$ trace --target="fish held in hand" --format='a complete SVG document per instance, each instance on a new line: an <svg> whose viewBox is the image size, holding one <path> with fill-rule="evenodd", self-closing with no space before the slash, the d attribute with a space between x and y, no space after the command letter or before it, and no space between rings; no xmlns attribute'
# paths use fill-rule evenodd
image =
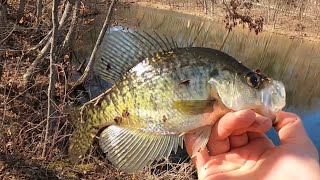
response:
<svg viewBox="0 0 320 180"><path fill-rule="evenodd" d="M107 34L101 46L95 65L95 71L100 77L114 85L95 102L84 106L79 116L79 121L72 136L69 152L73 160L80 159L88 150L98 132L102 131L99 138L99 144L109 161L118 168L126 172L135 172L150 164L154 161L170 155L171 151L176 151L179 145L183 147L183 136L187 133L195 133L197 137L193 149L193 155L206 146L211 132L212 125L219 119L228 112L244 109L253 109L262 114L273 114L285 106L285 91L282 83L266 77L262 74L251 70L230 56L218 50L200 47L178 47L174 41L156 33L136 32L114 32Z"/></svg>

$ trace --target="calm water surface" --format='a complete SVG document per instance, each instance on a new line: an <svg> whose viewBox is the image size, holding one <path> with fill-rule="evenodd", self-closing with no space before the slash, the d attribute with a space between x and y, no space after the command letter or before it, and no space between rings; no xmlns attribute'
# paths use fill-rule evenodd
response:
<svg viewBox="0 0 320 180"><path fill-rule="evenodd" d="M320 44L299 39L290 39L289 37L265 32L257 35L246 29L238 28L231 31L225 43L223 43L226 33L223 23L206 20L206 19L169 11L139 7L135 7L128 9L118 9L116 13L116 19L127 18L123 21L119 21L123 26L147 30L153 29L178 41L180 45L189 45L207 47L219 49L229 54L253 69L259 68L266 74L275 79L283 81L286 87L287 99L287 104L284 110L296 113L302 117L305 127L319 151L320 149L320 85L319 81L320 77ZM78 52L87 57L93 46L103 20L96 22L95 28L83 38L85 48ZM273 130L267 133L276 143L279 139ZM97 94L105 89L100 87L98 89L93 86L90 89ZM110 30L116 30L115 27Z"/></svg>

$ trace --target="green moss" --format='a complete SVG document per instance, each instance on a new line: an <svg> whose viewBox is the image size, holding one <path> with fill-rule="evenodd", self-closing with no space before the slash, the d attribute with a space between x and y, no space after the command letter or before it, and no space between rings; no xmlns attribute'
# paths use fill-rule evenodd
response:
<svg viewBox="0 0 320 180"><path fill-rule="evenodd" d="M80 171L83 172L88 172L94 170L95 167L94 164L80 164L75 167L75 168Z"/></svg>
<svg viewBox="0 0 320 180"><path fill-rule="evenodd" d="M68 163L64 161L55 161L48 164L48 169L56 171L62 171L64 169L68 167L70 167L70 163Z"/></svg>

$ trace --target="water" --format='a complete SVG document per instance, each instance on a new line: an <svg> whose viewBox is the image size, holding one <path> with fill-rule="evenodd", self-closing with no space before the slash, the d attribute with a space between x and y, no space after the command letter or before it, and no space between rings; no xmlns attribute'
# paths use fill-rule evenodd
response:
<svg viewBox="0 0 320 180"><path fill-rule="evenodd" d="M302 117L305 128L320 152L320 85L319 81L320 73L320 44L299 39L290 39L289 36L284 36L266 32L256 35L247 29L237 28L230 32L224 44L223 41L227 34L223 23L211 21L198 17L169 11L139 7L133 7L129 9L118 9L116 13L116 19L128 18L124 21L118 21L123 25L127 27L141 29L153 29L178 41L180 45L188 45L208 47L212 48L219 49L229 54L253 69L259 69L267 75L283 82L286 86L287 100L287 104L284 110L294 112ZM103 20L97 22L96 26L85 38L85 51L90 52ZM276 143L279 141L274 130L267 133ZM101 88L97 91L102 92Z"/></svg>

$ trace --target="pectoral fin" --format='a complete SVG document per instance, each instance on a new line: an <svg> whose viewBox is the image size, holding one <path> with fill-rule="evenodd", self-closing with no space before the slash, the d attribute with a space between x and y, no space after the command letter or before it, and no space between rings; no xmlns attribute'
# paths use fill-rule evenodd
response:
<svg viewBox="0 0 320 180"><path fill-rule="evenodd" d="M206 113L213 112L214 102L216 101L212 100L183 100L179 101L174 101L173 104L173 108L187 115L191 115L202 114Z"/></svg>
<svg viewBox="0 0 320 180"><path fill-rule="evenodd" d="M107 157L110 162L121 170L127 172L133 172L141 170L145 167L149 165L155 160L157 160L163 157L168 157L172 150L177 151L178 145L183 146L183 137L179 137L174 135L161 135L143 131L135 130L118 126L111 125L101 133L99 142L100 146L105 153Z"/></svg>
<svg viewBox="0 0 320 180"><path fill-rule="evenodd" d="M192 157L194 157L195 156L197 152L199 152L204 149L207 144L208 143L211 132L212 126L204 126L195 132L194 136L196 136L197 137L195 143L193 144L192 151Z"/></svg>

